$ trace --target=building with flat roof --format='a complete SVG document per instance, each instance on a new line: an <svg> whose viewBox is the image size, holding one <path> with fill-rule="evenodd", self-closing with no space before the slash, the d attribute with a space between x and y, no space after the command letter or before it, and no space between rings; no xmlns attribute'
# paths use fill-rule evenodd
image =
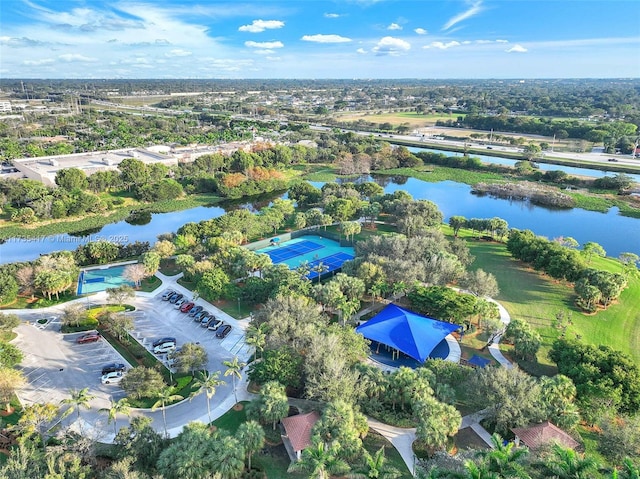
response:
<svg viewBox="0 0 640 479"><path fill-rule="evenodd" d="M67 168L77 168L83 171L89 176L97 171L115 170L122 161L128 158L135 158L147 164L156 163L161 163L168 166L177 164L178 160L175 156L141 148L124 149L62 155L16 159L12 161L15 168L19 170L25 177L39 181L49 186L54 186L57 172Z"/></svg>

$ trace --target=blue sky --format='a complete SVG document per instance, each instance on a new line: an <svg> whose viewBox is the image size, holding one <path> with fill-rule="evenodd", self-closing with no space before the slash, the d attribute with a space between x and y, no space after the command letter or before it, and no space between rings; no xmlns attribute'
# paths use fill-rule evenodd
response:
<svg viewBox="0 0 640 479"><path fill-rule="evenodd" d="M279 0L229 1L205 0L118 0L0 0L0 77L10 78L529 78L640 77L640 1L594 0L553 0L547 1L495 0Z"/></svg>

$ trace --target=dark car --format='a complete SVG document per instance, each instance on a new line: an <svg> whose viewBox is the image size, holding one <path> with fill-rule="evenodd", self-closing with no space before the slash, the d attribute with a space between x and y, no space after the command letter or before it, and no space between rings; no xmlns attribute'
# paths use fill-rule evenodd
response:
<svg viewBox="0 0 640 479"><path fill-rule="evenodd" d="M204 310L202 310L202 311L196 314L193 318L194 321L201 321L205 316L209 316L210 314L208 311Z"/></svg>
<svg viewBox="0 0 640 479"><path fill-rule="evenodd" d="M176 338L172 337L165 337L153 341L152 346L155 347L160 345L164 343L169 343L171 342L176 343Z"/></svg>
<svg viewBox="0 0 640 479"><path fill-rule="evenodd" d="M187 313L193 308L194 304L193 302L185 302L180 308L180 312L185 313Z"/></svg>
<svg viewBox="0 0 640 479"><path fill-rule="evenodd" d="M196 314L200 313L203 309L203 307L201 306L195 306L189 311L188 315L193 318Z"/></svg>
<svg viewBox="0 0 640 479"><path fill-rule="evenodd" d="M617 162L618 160L614 158L609 158L608 161L611 162Z"/></svg>
<svg viewBox="0 0 640 479"><path fill-rule="evenodd" d="M90 333L84 334L76 339L76 342L79 344L89 343L98 341L100 338L100 334L97 332L94 332Z"/></svg>
<svg viewBox="0 0 640 479"><path fill-rule="evenodd" d="M217 331L216 332L216 337L221 339L226 337L230 332L232 328L230 325L226 324L223 326L219 327Z"/></svg>
<svg viewBox="0 0 640 479"><path fill-rule="evenodd" d="M126 368L125 364L119 363L113 363L103 366L101 373L103 376L109 373L114 372L124 372Z"/></svg>
<svg viewBox="0 0 640 479"><path fill-rule="evenodd" d="M170 299L169 300L170 303L174 304L178 301L183 298L184 295L179 293L175 293L177 294L172 295Z"/></svg>

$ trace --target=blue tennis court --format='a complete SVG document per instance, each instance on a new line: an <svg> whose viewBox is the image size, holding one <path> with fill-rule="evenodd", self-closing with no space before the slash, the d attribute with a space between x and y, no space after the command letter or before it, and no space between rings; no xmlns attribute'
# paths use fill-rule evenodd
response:
<svg viewBox="0 0 640 479"><path fill-rule="evenodd" d="M353 247L342 247L338 242L319 236L306 236L257 250L257 253L268 254L274 264L280 263L285 264L291 269L297 269L302 263L306 263L310 270L322 263L323 267L322 275L333 272L339 269L345 261L353 259L355 255ZM317 278L319 273L318 271L311 271L307 274L307 278L312 279Z"/></svg>
<svg viewBox="0 0 640 479"><path fill-rule="evenodd" d="M305 240L285 246L277 246L273 249L265 252L271 259L273 263L280 263L294 257L324 248L323 246L314 242Z"/></svg>
<svg viewBox="0 0 640 479"><path fill-rule="evenodd" d="M322 274L329 273L341 268L342 264L346 261L351 260L355 257L349 254L340 252L320 259L315 260L309 263L311 271L307 276L310 279L317 278L318 274ZM322 273L317 270L313 270L320 265L324 266Z"/></svg>

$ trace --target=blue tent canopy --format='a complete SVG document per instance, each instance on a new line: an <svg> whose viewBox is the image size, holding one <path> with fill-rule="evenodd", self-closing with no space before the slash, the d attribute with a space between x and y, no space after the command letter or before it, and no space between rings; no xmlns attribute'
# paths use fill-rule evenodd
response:
<svg viewBox="0 0 640 479"><path fill-rule="evenodd" d="M483 368L492 362L489 359L481 357L482 356L473 355L467 362L473 365Z"/></svg>
<svg viewBox="0 0 640 479"><path fill-rule="evenodd" d="M356 331L368 339L379 342L392 347L421 362L425 361L436 346L450 333L460 328L459 325L449 323L422 316L393 304L389 304L377 315L357 328Z"/></svg>

